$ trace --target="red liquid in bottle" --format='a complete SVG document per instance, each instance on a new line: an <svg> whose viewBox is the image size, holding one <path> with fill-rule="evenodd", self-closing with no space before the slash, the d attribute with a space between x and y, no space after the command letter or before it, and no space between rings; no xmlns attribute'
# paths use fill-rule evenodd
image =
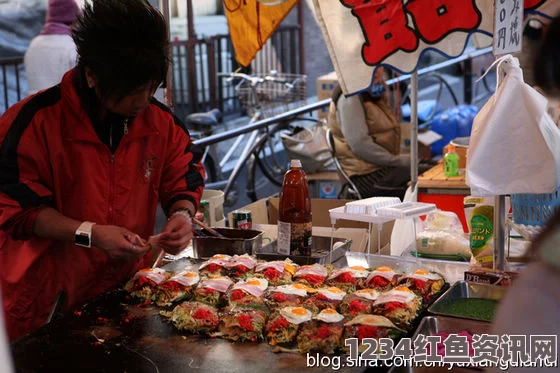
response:
<svg viewBox="0 0 560 373"><path fill-rule="evenodd" d="M301 166L301 161L297 160L292 160L290 166L290 170L285 174L280 195L278 231L278 253L286 255L311 255L312 237L312 221L311 200L308 185L308 180L306 175Z"/></svg>

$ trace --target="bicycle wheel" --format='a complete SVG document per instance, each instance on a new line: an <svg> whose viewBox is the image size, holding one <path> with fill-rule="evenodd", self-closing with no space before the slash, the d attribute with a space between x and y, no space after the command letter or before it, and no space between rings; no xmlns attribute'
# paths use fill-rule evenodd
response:
<svg viewBox="0 0 560 373"><path fill-rule="evenodd" d="M286 133L292 133L294 124L304 121L318 122L320 120L313 118L297 117L279 123L275 126L270 128L267 132L263 132L257 140L254 147L248 162L248 170L247 185L246 189L248 197L253 201L258 200L259 191L268 183L278 187L282 187L283 178L289 167L289 159L281 140L281 134ZM257 172L257 168L264 177L258 177Z"/></svg>
<svg viewBox="0 0 560 373"><path fill-rule="evenodd" d="M286 127L280 126L274 129L274 132L269 132L265 140L255 154L255 158L260 169L268 180L269 180L274 184L280 186L282 185L283 177L287 170L286 157L283 156L284 150L280 135L283 133L291 132L289 125L284 126Z"/></svg>
<svg viewBox="0 0 560 373"><path fill-rule="evenodd" d="M210 155L206 150L202 160L203 167L204 167L206 172L207 182L214 182L218 181L218 172L216 163L211 155Z"/></svg>

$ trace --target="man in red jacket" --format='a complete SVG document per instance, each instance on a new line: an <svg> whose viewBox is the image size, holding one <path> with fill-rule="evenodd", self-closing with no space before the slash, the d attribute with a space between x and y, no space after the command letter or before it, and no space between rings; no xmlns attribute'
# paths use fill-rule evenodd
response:
<svg viewBox="0 0 560 373"><path fill-rule="evenodd" d="M161 13L144 1L132 0L95 0L87 3L72 33L78 52L78 66L66 73L60 84L29 97L10 108L0 119L0 278L8 335L12 340L44 324L59 292L64 291L66 295L63 310L67 311L101 293L121 284L139 269L150 265L155 256L146 239L153 234L157 204L161 203L169 217L159 243L167 252L175 254L185 248L192 236L190 217L198 206L204 185L204 170L200 163L201 154L182 125L165 106L151 97L155 91L166 80L170 48L166 23Z"/></svg>

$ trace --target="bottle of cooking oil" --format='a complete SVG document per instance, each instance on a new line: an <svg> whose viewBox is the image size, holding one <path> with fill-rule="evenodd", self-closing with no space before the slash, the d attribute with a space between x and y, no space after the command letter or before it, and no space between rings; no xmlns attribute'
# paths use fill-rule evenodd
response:
<svg viewBox="0 0 560 373"><path fill-rule="evenodd" d="M300 160L292 160L290 164L290 168L285 174L280 195L279 210L278 233L278 253L285 255L301 255L310 256L312 244L312 220L311 201L308 184L308 180L306 174L302 168L302 164Z"/></svg>

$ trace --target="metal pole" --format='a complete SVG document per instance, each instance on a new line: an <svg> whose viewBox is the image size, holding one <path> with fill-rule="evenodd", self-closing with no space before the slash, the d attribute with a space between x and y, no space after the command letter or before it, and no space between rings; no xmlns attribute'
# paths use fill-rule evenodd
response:
<svg viewBox="0 0 560 373"><path fill-rule="evenodd" d="M505 195L499 195L495 197L494 220L494 227L493 231L494 235L494 269L501 270L505 270L505 234L506 230L505 221Z"/></svg>
<svg viewBox="0 0 560 373"><path fill-rule="evenodd" d="M416 187L418 176L418 143L417 139L418 129L418 73L416 70L411 76L411 151L410 155L411 161L411 188L414 192Z"/></svg>
<svg viewBox="0 0 560 373"><path fill-rule="evenodd" d="M187 2L187 14L188 40L194 40L196 39L196 35L194 25L194 16L193 9L192 0L186 0Z"/></svg>
<svg viewBox="0 0 560 373"><path fill-rule="evenodd" d="M283 113L276 116L264 119L251 124L215 134L201 139L195 140L194 143L201 146L206 146L236 137L242 134L251 132L285 120L289 120L294 118L299 115L309 113L319 109L328 107L331 101L331 98L303 106Z"/></svg>
<svg viewBox="0 0 560 373"><path fill-rule="evenodd" d="M303 1L298 1L298 14L299 36L299 74L306 74L305 67L305 50L304 45L305 41L304 28L304 10Z"/></svg>
<svg viewBox="0 0 560 373"><path fill-rule="evenodd" d="M170 63L168 67L166 82L166 87L164 90L164 101L167 106L172 109L174 104L173 99L173 74L172 55L174 49L170 48ZM159 0L159 8L163 15L168 27L168 33L170 36L170 21L169 0Z"/></svg>
<svg viewBox="0 0 560 373"><path fill-rule="evenodd" d="M469 58L464 61L464 100L469 106L472 102L473 98L473 81L472 60L473 59Z"/></svg>

